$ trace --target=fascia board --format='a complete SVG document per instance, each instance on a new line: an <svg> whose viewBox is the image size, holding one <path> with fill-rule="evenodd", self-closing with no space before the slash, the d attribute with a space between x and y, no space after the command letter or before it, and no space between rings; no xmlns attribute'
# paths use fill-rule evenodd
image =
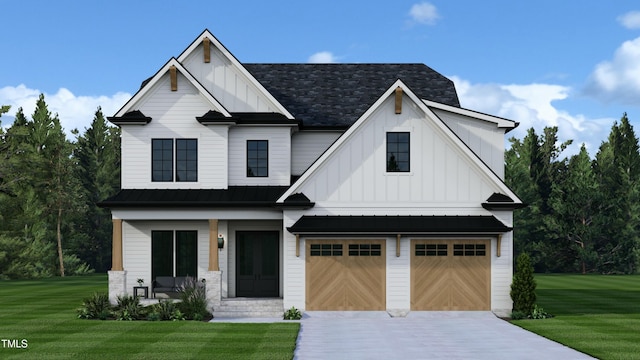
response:
<svg viewBox="0 0 640 360"><path fill-rule="evenodd" d="M434 120L434 122L451 140L455 142L459 149L461 149L470 160L493 182L497 185L501 192L502 192L513 199L515 204L523 204L522 200L508 187L502 179L495 174L487 164L483 162L481 158L463 141L459 138L457 134L447 126L445 122L440 119L429 107L426 103L417 97L410 89L406 88L405 94L406 93L416 102L417 106L423 110L427 116Z"/></svg>
<svg viewBox="0 0 640 360"><path fill-rule="evenodd" d="M518 123L514 121L507 119L483 113L472 110L452 106L436 102L422 99L422 100L427 106L446 111L469 117L477 119L496 124L498 128L506 128L511 129L517 127Z"/></svg>

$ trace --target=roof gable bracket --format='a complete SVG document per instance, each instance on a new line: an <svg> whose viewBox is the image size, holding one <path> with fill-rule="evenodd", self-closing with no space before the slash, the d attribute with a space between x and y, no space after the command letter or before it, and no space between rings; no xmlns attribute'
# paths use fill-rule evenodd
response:
<svg viewBox="0 0 640 360"><path fill-rule="evenodd" d="M203 40L204 64L205 63L210 63L211 55L210 46L211 42L209 38L207 37L206 36Z"/></svg>
<svg viewBox="0 0 640 360"><path fill-rule="evenodd" d="M401 114L402 112L402 99L403 91L402 89L399 85L395 90L395 114Z"/></svg>
<svg viewBox="0 0 640 360"><path fill-rule="evenodd" d="M177 91L177 69L175 65L171 65L173 66L170 66L170 77L171 87L171 91Z"/></svg>

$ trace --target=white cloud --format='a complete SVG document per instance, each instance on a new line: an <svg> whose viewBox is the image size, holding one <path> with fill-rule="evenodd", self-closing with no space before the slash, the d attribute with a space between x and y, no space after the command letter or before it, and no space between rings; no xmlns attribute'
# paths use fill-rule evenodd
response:
<svg viewBox="0 0 640 360"><path fill-rule="evenodd" d="M560 141L573 140L573 143L566 152L567 156L577 153L581 144L585 143L591 156L594 156L598 148L607 135L614 119L610 118L595 119L589 118L582 114L572 114L557 107L554 102L566 99L570 96L571 88L565 86L549 84L513 84L509 85L497 84L473 84L456 76L452 76L462 107L509 119L520 123L519 127L509 133L507 137L515 137L521 139L526 135L527 130L533 127L538 134L542 133L544 127L558 126L558 137Z"/></svg>
<svg viewBox="0 0 640 360"><path fill-rule="evenodd" d="M612 60L602 62L596 66L589 79L585 91L587 94L605 102L616 102L626 104L637 104L640 97L640 37L633 40L626 41L616 50Z"/></svg>
<svg viewBox="0 0 640 360"><path fill-rule="evenodd" d="M336 63L338 59L337 58L333 53L326 51L321 51L323 52L318 52L310 56L307 61L309 63Z"/></svg>
<svg viewBox="0 0 640 360"><path fill-rule="evenodd" d="M69 137L72 129L78 129L82 133L84 129L89 127L96 111L99 105L105 116L111 116L125 104L131 97L129 93L119 92L110 96L76 96L69 90L65 88L60 88L57 93L53 94L44 93L45 101L48 106L48 110L53 114L57 114L64 129ZM41 91L29 88L22 84L16 87L8 86L0 89L0 105L11 105L10 111L2 116L2 126L6 128L11 125L11 122L18 108L22 107L25 115L30 119Z"/></svg>
<svg viewBox="0 0 640 360"><path fill-rule="evenodd" d="M421 2L423 3L414 4L409 11L409 15L414 23L417 23L431 25L435 24L436 20L440 17L435 6L433 4L426 2Z"/></svg>
<svg viewBox="0 0 640 360"><path fill-rule="evenodd" d="M629 29L639 29L640 27L640 11L631 11L627 13L618 17L617 19L620 24Z"/></svg>

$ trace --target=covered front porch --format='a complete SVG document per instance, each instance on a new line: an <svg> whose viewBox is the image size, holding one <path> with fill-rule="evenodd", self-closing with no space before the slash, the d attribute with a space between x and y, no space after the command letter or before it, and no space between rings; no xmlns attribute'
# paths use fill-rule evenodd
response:
<svg viewBox="0 0 640 360"><path fill-rule="evenodd" d="M175 277L190 276L205 284L208 305L215 317L269 317L282 316L283 311L282 296L283 292L282 283L282 221L278 219L210 219L204 220L156 219L150 220L113 218L113 265L109 275L109 294L111 302L115 303L119 295L147 294L149 302L168 295L154 290L154 280L160 272L158 249L157 243L161 243L163 234L171 246L170 271ZM141 287L137 279L144 279Z"/></svg>

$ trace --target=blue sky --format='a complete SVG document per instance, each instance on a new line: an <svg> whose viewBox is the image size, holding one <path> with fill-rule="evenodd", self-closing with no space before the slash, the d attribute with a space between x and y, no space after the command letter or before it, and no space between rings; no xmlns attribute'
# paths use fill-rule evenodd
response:
<svg viewBox="0 0 640 360"><path fill-rule="evenodd" d="M572 151L585 141L592 157L614 123L626 111L636 131L640 131L640 4L635 0L563 0L509 1L505 0L355 1L183 1L46 1L24 0L3 2L0 23L0 105L12 105L12 110L1 118L6 128L20 105L30 116L38 95L44 93L50 110L58 114L66 131L88 127L98 106L110 117L138 90L141 81L154 74L170 57L179 55L206 27L242 62L265 62L424 63L455 81L462 107L504 117L520 122L521 126L510 134L521 138L528 128L533 127L540 132L544 126L559 125L561 140L573 139L576 144Z"/></svg>

